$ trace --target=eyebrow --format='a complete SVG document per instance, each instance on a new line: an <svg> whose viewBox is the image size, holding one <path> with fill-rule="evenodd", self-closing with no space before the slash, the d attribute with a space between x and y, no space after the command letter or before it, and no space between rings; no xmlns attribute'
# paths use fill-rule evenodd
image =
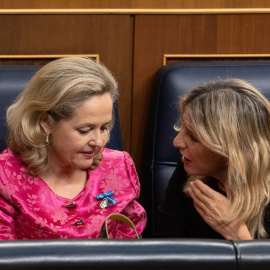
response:
<svg viewBox="0 0 270 270"><path fill-rule="evenodd" d="M76 125L76 129L77 128L92 127L97 125L93 123L92 123L84 123L80 125ZM110 124L113 120L112 118L111 120L107 122L102 124L101 126L103 126L110 125Z"/></svg>

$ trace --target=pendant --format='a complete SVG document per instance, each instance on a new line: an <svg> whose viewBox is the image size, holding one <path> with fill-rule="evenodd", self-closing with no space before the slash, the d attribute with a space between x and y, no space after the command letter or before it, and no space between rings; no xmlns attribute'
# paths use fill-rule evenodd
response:
<svg viewBox="0 0 270 270"><path fill-rule="evenodd" d="M102 209L106 209L104 208L108 207L108 199L106 198L104 198L100 204L99 207Z"/></svg>

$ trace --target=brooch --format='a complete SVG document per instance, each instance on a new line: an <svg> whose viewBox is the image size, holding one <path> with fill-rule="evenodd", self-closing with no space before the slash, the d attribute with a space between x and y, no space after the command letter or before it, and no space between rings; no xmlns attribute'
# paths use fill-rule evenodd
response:
<svg viewBox="0 0 270 270"><path fill-rule="evenodd" d="M97 195L96 196L98 200L103 199L99 206L102 209L106 209L104 208L109 207L109 202L113 203L114 205L117 204L117 201L111 197L114 193L114 191L112 190L110 191L109 192Z"/></svg>

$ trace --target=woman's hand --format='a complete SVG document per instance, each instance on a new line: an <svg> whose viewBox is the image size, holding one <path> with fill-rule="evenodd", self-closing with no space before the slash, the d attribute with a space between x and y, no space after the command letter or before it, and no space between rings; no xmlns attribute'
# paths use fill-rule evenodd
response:
<svg viewBox="0 0 270 270"><path fill-rule="evenodd" d="M223 195L215 191L198 179L193 182L191 182L189 188L186 190L193 200L194 204L197 211L207 224L220 234L226 239L239 240L245 240L252 239L247 227L245 224L239 224L236 222L231 222L229 223L225 220L223 218L228 212L231 206L230 201Z"/></svg>

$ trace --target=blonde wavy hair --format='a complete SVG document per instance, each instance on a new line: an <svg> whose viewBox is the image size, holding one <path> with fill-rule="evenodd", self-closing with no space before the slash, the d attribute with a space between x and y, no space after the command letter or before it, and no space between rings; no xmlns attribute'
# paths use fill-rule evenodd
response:
<svg viewBox="0 0 270 270"><path fill-rule="evenodd" d="M52 124L56 124L63 119L72 117L76 109L85 101L93 96L108 93L111 95L113 102L118 98L118 85L110 71L104 65L96 63L94 60L82 57L66 57L51 62L44 66L34 75L27 85L25 89L8 109L6 114L9 131L8 146L14 153L20 156L21 160L32 174L38 174L46 171L49 165L49 157L51 144L45 144L46 135L40 123L44 115L48 115L48 120ZM102 159L102 154L100 153L94 157L94 161L90 169L96 168ZM109 131L107 140L109 140Z"/></svg>
<svg viewBox="0 0 270 270"><path fill-rule="evenodd" d="M193 90L187 95L180 100L180 106L181 114L186 116L201 143L216 153L222 156L227 160L228 170L228 176L226 189L227 197L231 203L231 208L228 214L225 218L229 222L237 219L240 223L245 222L252 236L256 238L263 238L267 237L263 222L265 208L269 204L270 190L270 103L263 95L250 84L245 81L238 79L226 79L208 83ZM206 182L209 178L200 175L199 178ZM186 188L191 180L192 181L199 176L189 178Z"/></svg>

